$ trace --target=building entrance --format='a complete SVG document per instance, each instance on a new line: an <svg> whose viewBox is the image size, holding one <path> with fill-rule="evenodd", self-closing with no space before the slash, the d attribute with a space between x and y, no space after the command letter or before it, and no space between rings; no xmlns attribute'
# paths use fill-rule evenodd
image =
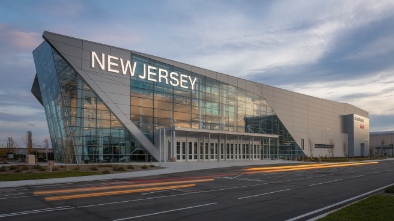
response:
<svg viewBox="0 0 394 221"><path fill-rule="evenodd" d="M277 143L277 135L256 134L235 132L228 133L217 131L207 133L205 129L204 132L176 131L174 129L170 130L166 129L166 132L161 136L159 136L162 141L157 143L165 144L161 148L163 155L162 159L168 160L185 161L216 161L239 160L250 160L273 159L277 158L277 153L278 147L273 144Z"/></svg>

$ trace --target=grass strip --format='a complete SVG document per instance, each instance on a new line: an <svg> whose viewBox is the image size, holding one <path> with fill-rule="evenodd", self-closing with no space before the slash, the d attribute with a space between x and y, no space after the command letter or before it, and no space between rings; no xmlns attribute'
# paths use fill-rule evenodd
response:
<svg viewBox="0 0 394 221"><path fill-rule="evenodd" d="M73 171L66 171L64 172L52 172L32 173L28 173L8 174L1 174L0 179L0 181L14 181L27 180L46 179L57 178L74 177L83 176L98 175L102 173L97 172L93 172Z"/></svg>
<svg viewBox="0 0 394 221"><path fill-rule="evenodd" d="M375 195L346 207L317 220L320 221L369 221L373 220L386 221L392 221L394 216L394 196L386 195Z"/></svg>

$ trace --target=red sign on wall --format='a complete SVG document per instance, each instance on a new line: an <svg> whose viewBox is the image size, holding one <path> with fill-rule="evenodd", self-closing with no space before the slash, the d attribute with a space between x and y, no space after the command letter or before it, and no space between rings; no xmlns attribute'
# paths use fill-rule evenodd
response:
<svg viewBox="0 0 394 221"><path fill-rule="evenodd" d="M360 128L363 129L364 129L364 125L362 124L360 124Z"/></svg>

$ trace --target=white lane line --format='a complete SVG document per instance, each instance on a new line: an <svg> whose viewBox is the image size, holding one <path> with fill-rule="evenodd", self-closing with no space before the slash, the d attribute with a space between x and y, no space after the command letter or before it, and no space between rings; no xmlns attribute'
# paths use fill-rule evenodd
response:
<svg viewBox="0 0 394 221"><path fill-rule="evenodd" d="M33 214L38 213L50 212L55 211L66 210L70 209L74 209L74 207L66 206L62 206L64 207L59 207L49 208L33 210L27 211L17 212L5 214L0 214L0 218L16 216L23 215Z"/></svg>
<svg viewBox="0 0 394 221"><path fill-rule="evenodd" d="M308 213L303 214L299 216L286 220L287 221L294 221L320 212L331 208L334 207L344 204L350 201L355 200L360 198L371 194L382 190L390 186L394 185L394 183L386 186L384 186L379 188L365 193L351 198L347 199L331 205L324 207L320 209L315 210Z"/></svg>
<svg viewBox="0 0 394 221"><path fill-rule="evenodd" d="M146 198L134 199L132 200L118 201L106 203L96 204L92 204L83 206L79 206L76 208L85 208L103 206L117 204L134 202L139 201L152 200L166 198L181 196L189 195L192 194L196 194L214 192L223 191L236 189L253 187L258 186L270 184L272 183L259 183L257 184L249 185L234 187L225 188L219 189L202 191L188 192L179 194L175 194L166 196L161 196ZM313 177L306 177L309 178L315 178Z"/></svg>
<svg viewBox="0 0 394 221"><path fill-rule="evenodd" d="M147 195L151 194L165 192L170 190L162 190L160 191L155 191L143 193L140 194L142 195Z"/></svg>
<svg viewBox="0 0 394 221"><path fill-rule="evenodd" d="M344 179L336 179L338 180L334 180L325 182L319 183L308 185L309 186L314 186L323 184L335 182L343 180Z"/></svg>
<svg viewBox="0 0 394 221"><path fill-rule="evenodd" d="M246 188L264 185L259 183L259 184L250 185L244 186L235 187L225 188L214 190L199 191L195 192L190 192L178 194L176 194L165 196L152 197L148 198L143 198L131 200L120 201L105 203L98 204L94 204L82 206L78 206L77 208L84 208L101 206L117 204L124 203L134 202L139 201L152 200L166 198L181 196L183 196L193 194L205 193L221 191L237 189L242 188Z"/></svg>
<svg viewBox="0 0 394 221"><path fill-rule="evenodd" d="M28 197L32 197L30 196L20 196L18 197L12 197L0 198L0 200L12 199L21 198Z"/></svg>
<svg viewBox="0 0 394 221"><path fill-rule="evenodd" d="M239 174L241 175L234 176L233 179L237 178L243 175L244 174Z"/></svg>
<svg viewBox="0 0 394 221"><path fill-rule="evenodd" d="M255 197L266 195L272 194L275 193L287 191L292 190L290 189L286 189L282 190L276 191L260 194L254 195L237 198L239 199L243 199Z"/></svg>
<svg viewBox="0 0 394 221"><path fill-rule="evenodd" d="M14 196L19 195L26 194L22 192L23 193L13 193L4 195L0 195L0 197Z"/></svg>
<svg viewBox="0 0 394 221"><path fill-rule="evenodd" d="M356 176L351 177L354 178L365 176L363 175L358 175Z"/></svg>
<svg viewBox="0 0 394 221"><path fill-rule="evenodd" d="M253 181L262 182L266 182L262 180L252 179L243 178L241 179L237 179L235 180L246 181ZM268 184L267 182L266 184Z"/></svg>
<svg viewBox="0 0 394 221"><path fill-rule="evenodd" d="M215 201L215 203L211 203L205 204L194 206L187 207L176 209L164 211L148 214L141 215L137 216L122 218L114 220L115 221L119 221L132 219L144 217L156 215L160 214L169 213L171 212L184 210L196 208L201 207L212 205L218 204Z"/></svg>

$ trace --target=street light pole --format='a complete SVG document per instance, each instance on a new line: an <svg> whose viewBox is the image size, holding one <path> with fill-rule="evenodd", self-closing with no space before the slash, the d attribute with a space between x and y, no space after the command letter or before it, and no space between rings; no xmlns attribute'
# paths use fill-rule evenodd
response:
<svg viewBox="0 0 394 221"><path fill-rule="evenodd" d="M162 137L161 130L163 129L159 129L159 141L160 139L159 144L159 165L161 168L161 151L162 141Z"/></svg>

